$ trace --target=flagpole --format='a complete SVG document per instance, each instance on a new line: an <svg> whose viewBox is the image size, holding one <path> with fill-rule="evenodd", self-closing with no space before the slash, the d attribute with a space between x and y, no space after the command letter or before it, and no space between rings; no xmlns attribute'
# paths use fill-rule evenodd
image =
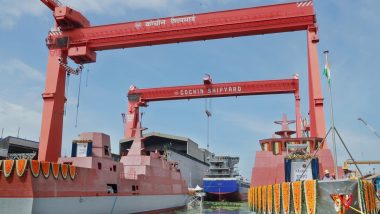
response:
<svg viewBox="0 0 380 214"><path fill-rule="evenodd" d="M331 79L330 75L332 75L329 73L328 80L329 91L330 99L330 116L332 133L332 138L333 148L335 172L336 177L338 178L338 172L337 155L337 150L335 138L336 128L335 130L334 116L333 105L333 101L331 85ZM324 50L325 58L325 63L328 68L326 69L330 70L329 66L328 57L329 52L327 49L325 52ZM331 71L327 71L329 72Z"/></svg>

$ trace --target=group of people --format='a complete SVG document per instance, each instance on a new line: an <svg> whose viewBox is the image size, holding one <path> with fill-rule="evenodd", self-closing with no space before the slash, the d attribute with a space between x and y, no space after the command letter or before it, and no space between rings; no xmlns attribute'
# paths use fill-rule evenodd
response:
<svg viewBox="0 0 380 214"><path fill-rule="evenodd" d="M346 165L345 167L344 165L343 170L343 174L341 179L346 180L351 179L355 178L354 177L351 172ZM322 180L336 180L336 176L333 172L330 176L330 174L329 170L326 169L324 172L324 178L323 176Z"/></svg>

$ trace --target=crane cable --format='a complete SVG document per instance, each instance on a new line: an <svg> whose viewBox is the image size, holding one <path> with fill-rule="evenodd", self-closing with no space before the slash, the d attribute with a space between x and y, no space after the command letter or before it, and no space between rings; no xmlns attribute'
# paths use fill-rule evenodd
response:
<svg viewBox="0 0 380 214"><path fill-rule="evenodd" d="M69 91L70 77L70 73L67 72L67 76L66 80L67 78L65 92L65 96L68 96ZM64 115L66 115L67 102L66 100L64 107ZM67 97L66 98L67 100Z"/></svg>
<svg viewBox="0 0 380 214"><path fill-rule="evenodd" d="M77 101L76 112L75 127L76 128L77 128L78 120L79 106L80 102L80 98L81 86L82 72L80 72L79 77L79 85L78 90Z"/></svg>
<svg viewBox="0 0 380 214"><path fill-rule="evenodd" d="M205 113L207 117L207 150L209 150L210 144L209 146L210 130L210 118L212 115L212 103L211 99L207 99L206 97L205 102Z"/></svg>

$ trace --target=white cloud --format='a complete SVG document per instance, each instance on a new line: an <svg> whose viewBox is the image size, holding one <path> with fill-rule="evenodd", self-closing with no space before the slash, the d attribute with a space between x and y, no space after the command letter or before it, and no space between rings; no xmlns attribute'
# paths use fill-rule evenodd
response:
<svg viewBox="0 0 380 214"><path fill-rule="evenodd" d="M0 65L0 74L4 75L5 74L24 79L35 80L33 81L43 82L45 78L44 77L42 73L36 69L28 65L22 61L18 59L12 59Z"/></svg>
<svg viewBox="0 0 380 214"><path fill-rule="evenodd" d="M111 14L116 12L132 10L139 10L162 11L166 11L170 10L175 9L182 4L185 0L109 0L105 1L101 0L82 0L78 1L61 1L67 4L78 10L85 12L94 12L100 14Z"/></svg>
<svg viewBox="0 0 380 214"><path fill-rule="evenodd" d="M25 105L21 105L7 100L0 99L0 128L4 128L4 137L9 135L16 136L18 128L20 128L20 137L34 140L38 140L39 133L40 127L41 113L36 111L29 108Z"/></svg>
<svg viewBox="0 0 380 214"><path fill-rule="evenodd" d="M37 16L42 14L44 10L44 8L41 2L39 1L33 1L13 0L0 0L0 27L3 28L12 28L22 16L26 16L30 15Z"/></svg>

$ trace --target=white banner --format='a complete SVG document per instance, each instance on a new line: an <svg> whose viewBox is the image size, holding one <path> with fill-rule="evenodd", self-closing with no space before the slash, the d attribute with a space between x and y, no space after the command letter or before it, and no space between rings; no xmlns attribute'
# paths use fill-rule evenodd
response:
<svg viewBox="0 0 380 214"><path fill-rule="evenodd" d="M76 157L86 157L87 155L87 151L88 143L77 143L77 152Z"/></svg>
<svg viewBox="0 0 380 214"><path fill-rule="evenodd" d="M301 161L293 160L291 163L291 181L308 180L313 179L312 174L311 164L310 164L309 163L309 161Z"/></svg>

